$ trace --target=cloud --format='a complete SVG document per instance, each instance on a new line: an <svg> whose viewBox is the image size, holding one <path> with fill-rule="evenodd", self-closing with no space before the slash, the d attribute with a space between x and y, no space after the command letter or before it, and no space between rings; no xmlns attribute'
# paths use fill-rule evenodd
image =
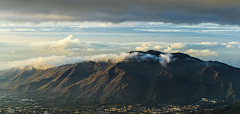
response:
<svg viewBox="0 0 240 114"><path fill-rule="evenodd" d="M160 55L159 59L160 58L159 62L161 65L166 67L168 63L169 64L171 62L176 61L170 57L172 57L172 54L160 54Z"/></svg>
<svg viewBox="0 0 240 114"><path fill-rule="evenodd" d="M29 31L33 32L37 30L33 29L14 29L14 31L21 32L25 31Z"/></svg>
<svg viewBox="0 0 240 114"><path fill-rule="evenodd" d="M181 43L174 43L176 44L172 44L171 47L171 48L180 49L184 48L185 46L185 44Z"/></svg>
<svg viewBox="0 0 240 114"><path fill-rule="evenodd" d="M71 37L72 39L73 35L69 35L68 37L62 40L56 41L58 42L49 46L52 48L56 48L62 50L63 50L70 44L71 40ZM72 42L77 42L80 40L72 40Z"/></svg>
<svg viewBox="0 0 240 114"><path fill-rule="evenodd" d="M135 50L140 51L144 51L149 49L149 47L145 46L147 47L136 47Z"/></svg>
<svg viewBox="0 0 240 114"><path fill-rule="evenodd" d="M25 60L19 61L15 61L9 62L7 66L8 68L15 67L27 67L25 66L33 67L37 69L47 69L53 67L62 65L67 64L71 64L82 61L84 60L80 57L74 57L72 58L64 56L51 56L49 57L43 57L33 58Z"/></svg>
<svg viewBox="0 0 240 114"><path fill-rule="evenodd" d="M148 21L178 23L200 23L207 22L225 24L230 24L239 25L240 15L238 15L240 10L240 4L238 0L197 0L191 0L193 1L185 0L123 0L93 0L89 1L83 0L34 0L36 1L28 0L1 0L0 3L1 4L0 11L1 20L11 21L26 22L42 22L53 21L57 22L62 21L97 21L112 22L135 21ZM103 26L109 26L107 25L100 25Z"/></svg>
<svg viewBox="0 0 240 114"><path fill-rule="evenodd" d="M178 51L180 50L172 50L171 46L170 48L169 46L168 48L163 50L163 52L170 53L180 52Z"/></svg>
<svg viewBox="0 0 240 114"><path fill-rule="evenodd" d="M41 31L52 31L56 29L54 29L42 28Z"/></svg>
<svg viewBox="0 0 240 114"><path fill-rule="evenodd" d="M136 47L135 50L140 51L145 51L151 48L149 47L153 45L152 44L148 42L145 42L141 44L141 47Z"/></svg>
<svg viewBox="0 0 240 114"><path fill-rule="evenodd" d="M83 44L83 42L82 42L78 39L74 39L72 40L73 35L68 35L70 36L66 36L68 37L58 41L40 42L35 42L31 43L31 46L38 49L49 49L51 50L62 51L67 49L71 50L73 48L79 48L83 49L84 46L88 44Z"/></svg>
<svg viewBox="0 0 240 114"><path fill-rule="evenodd" d="M70 48L72 49L67 49L68 51L77 52L92 51L96 50L92 48L83 49L75 48Z"/></svg>
<svg viewBox="0 0 240 114"><path fill-rule="evenodd" d="M143 43L141 46L145 47L153 45L150 43Z"/></svg>
<svg viewBox="0 0 240 114"><path fill-rule="evenodd" d="M165 54L167 55L162 54L158 57L154 55L149 54L145 54L139 53L135 52L137 53L128 54L130 53L109 54L103 54L91 56L77 57L58 56L42 57L33 58L25 60L19 61L12 61L8 63L7 68L15 67L33 69L31 68L42 69L46 69L50 68L67 64L73 64L78 62L89 61L93 61L97 62L101 61L108 62L117 63L123 61L132 61L132 60L140 62L147 61L152 61L159 62L162 66L166 66L169 63L173 61L171 59L172 55L170 54Z"/></svg>
<svg viewBox="0 0 240 114"><path fill-rule="evenodd" d="M234 48L234 46L232 45L226 45L226 48Z"/></svg>
<svg viewBox="0 0 240 114"><path fill-rule="evenodd" d="M218 56L217 52L213 51L208 50L210 49L202 50L198 50L190 49L186 51L185 52L185 53L195 56Z"/></svg>
<svg viewBox="0 0 240 114"><path fill-rule="evenodd" d="M11 29L0 29L0 32L11 32Z"/></svg>
<svg viewBox="0 0 240 114"><path fill-rule="evenodd" d="M233 41L231 42L225 43L221 43L221 45L225 46L227 48L233 48L238 47L240 43L239 42L235 42Z"/></svg>
<svg viewBox="0 0 240 114"><path fill-rule="evenodd" d="M230 42L227 44L237 45L240 43L238 42Z"/></svg>
<svg viewBox="0 0 240 114"><path fill-rule="evenodd" d="M158 45L153 48L159 50L163 48L162 46L158 46Z"/></svg>
<svg viewBox="0 0 240 114"><path fill-rule="evenodd" d="M218 42L202 42L199 44L206 45L218 45Z"/></svg>
<svg viewBox="0 0 240 114"><path fill-rule="evenodd" d="M133 30L138 31L151 32L182 32L182 30L172 29L135 29Z"/></svg>

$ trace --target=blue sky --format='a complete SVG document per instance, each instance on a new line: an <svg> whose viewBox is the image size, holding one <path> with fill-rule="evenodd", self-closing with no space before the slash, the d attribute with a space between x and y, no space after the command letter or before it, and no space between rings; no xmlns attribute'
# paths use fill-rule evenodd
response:
<svg viewBox="0 0 240 114"><path fill-rule="evenodd" d="M226 1L220 0L196 0L192 1L184 0L171 0L167 1L161 0L157 1L151 0L147 2L140 0L116 1L104 0L87 2L83 0L62 0L61 2L54 0L28 2L32 0L19 1L15 0L10 1L4 0L0 2L0 69L5 69L16 66L27 65L35 61L47 64L44 60L55 61L57 65L78 62L78 57L91 56L105 54L116 54L136 50L156 50L168 53L179 52L183 52L207 61L207 60L220 61L232 65L236 67L240 67L240 32L239 19L240 3L233 0ZM80 7L83 3L85 6ZM171 44L171 48L167 47ZM61 60L61 64L57 63Z"/></svg>

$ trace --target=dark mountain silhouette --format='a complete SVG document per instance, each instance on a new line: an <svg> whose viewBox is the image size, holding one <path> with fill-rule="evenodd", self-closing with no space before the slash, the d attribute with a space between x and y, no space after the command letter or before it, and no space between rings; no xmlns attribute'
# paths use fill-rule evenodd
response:
<svg viewBox="0 0 240 114"><path fill-rule="evenodd" d="M148 103L177 103L184 104L198 101L201 97L223 99L237 99L240 95L240 69L215 61L203 61L201 60L183 53L172 53L172 58L174 61L167 64L167 66L163 66L157 61L146 61L128 60L116 63L104 62L94 62L90 61L73 64L70 64L44 70L38 69L29 69L27 68L23 69L13 68L0 72L0 87L3 89L9 89L10 91L19 93L33 97L41 97L51 99L64 100L92 104L98 103L99 104L113 104ZM146 52L137 51L141 54L150 54L159 57L159 54L164 54L166 53L150 50ZM133 50L130 54L135 52Z"/></svg>
<svg viewBox="0 0 240 114"><path fill-rule="evenodd" d="M232 104L228 106L218 109L214 110L210 112L207 113L210 114L240 114L240 102L239 102Z"/></svg>
<svg viewBox="0 0 240 114"><path fill-rule="evenodd" d="M211 111L201 111L189 113L190 114L240 114L240 103L238 100L237 102L229 104L229 105L223 107L217 108Z"/></svg>

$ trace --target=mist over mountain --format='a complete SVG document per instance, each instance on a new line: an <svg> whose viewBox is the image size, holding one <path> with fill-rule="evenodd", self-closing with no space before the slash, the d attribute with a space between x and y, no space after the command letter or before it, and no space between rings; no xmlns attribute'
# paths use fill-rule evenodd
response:
<svg viewBox="0 0 240 114"><path fill-rule="evenodd" d="M39 97L53 100L57 100L77 102L84 104L121 104L144 103L148 104L169 103L177 103L181 104L190 103L197 101L203 97L207 98L228 99L237 99L240 95L240 69L215 61L203 61L199 59L183 53L170 53L170 54L152 50L144 52L140 51L134 51L130 52L119 61L111 62L115 59L109 59L102 61L85 61L73 64L69 64L57 67L46 69L38 69L28 66L25 68L12 68L0 72L0 85L1 89L7 89L11 92L19 93L19 95L31 97L35 98Z"/></svg>

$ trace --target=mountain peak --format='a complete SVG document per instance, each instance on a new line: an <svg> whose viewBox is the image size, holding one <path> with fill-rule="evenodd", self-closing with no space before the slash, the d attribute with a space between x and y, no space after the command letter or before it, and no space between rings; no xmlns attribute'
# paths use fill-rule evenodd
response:
<svg viewBox="0 0 240 114"><path fill-rule="evenodd" d="M173 53L166 53L158 51L153 50L149 50L147 51L133 51L127 52L131 54L137 52L138 53L149 54L154 55L158 57L159 57L160 54L165 54L163 55L168 54L174 55L173 56L173 58L183 59L190 58L194 58L189 55L184 53L179 52Z"/></svg>

